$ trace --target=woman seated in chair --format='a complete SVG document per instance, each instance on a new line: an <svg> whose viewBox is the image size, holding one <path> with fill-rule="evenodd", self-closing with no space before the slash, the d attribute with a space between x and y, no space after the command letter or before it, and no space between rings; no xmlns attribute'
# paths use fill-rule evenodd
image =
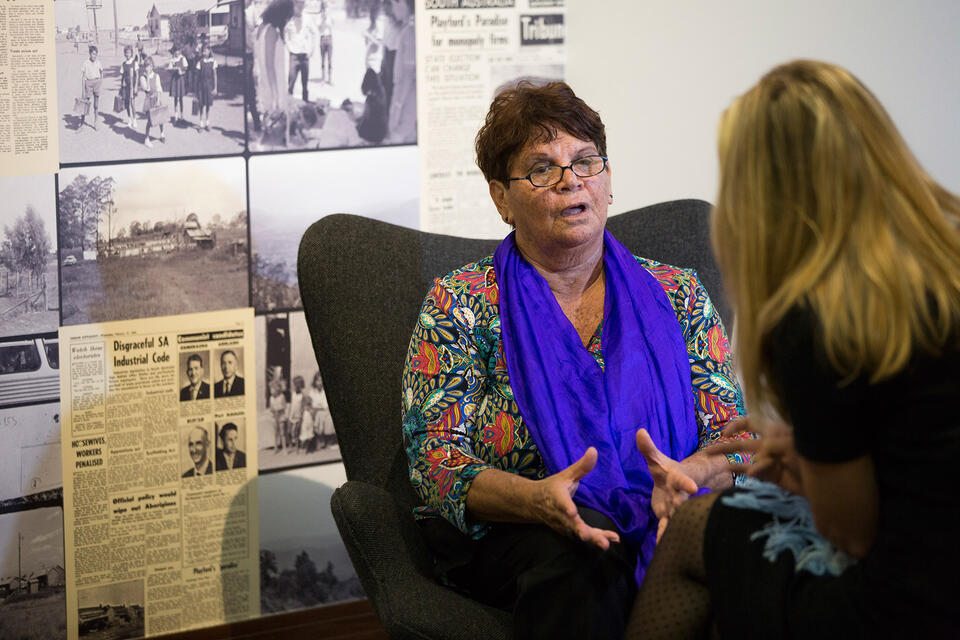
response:
<svg viewBox="0 0 960 640"><path fill-rule="evenodd" d="M822 62L798 61L773 69L726 111L719 128L720 190L712 221L714 246L737 315L736 341L752 429L761 433L750 480L729 493L690 500L676 511L658 547L636 605L628 638L706 637L711 616L723 638L957 638L956 596L960 561L960 500L954 467L960 456L960 419L955 408L960 392L960 234L951 226L960 214L960 199L944 190L922 170L877 99L848 71Z"/></svg>
<svg viewBox="0 0 960 640"><path fill-rule="evenodd" d="M724 328L694 272L634 256L604 229L612 193L603 122L564 82L539 86L523 83L496 96L476 140L477 161L502 220L514 228L494 253L436 280L424 303L411 340L403 380L403 431L413 485L426 505L416 511L425 537L433 550L441 579L486 603L513 611L517 638L620 638L635 590L653 553L660 521L669 506L703 489L721 489L733 482L723 456L706 456L703 450L739 412L740 394L732 373ZM655 458L655 481L636 445Z"/></svg>

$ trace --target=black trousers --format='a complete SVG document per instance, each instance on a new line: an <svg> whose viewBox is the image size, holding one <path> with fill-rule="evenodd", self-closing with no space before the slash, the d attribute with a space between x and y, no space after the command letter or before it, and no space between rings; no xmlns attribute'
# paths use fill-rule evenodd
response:
<svg viewBox="0 0 960 640"><path fill-rule="evenodd" d="M292 94L296 83L298 73L301 73L302 93L302 98L304 102L308 101L309 63L309 55L305 54L291 54L289 78L289 93Z"/></svg>
<svg viewBox="0 0 960 640"><path fill-rule="evenodd" d="M246 83L245 84L245 105L251 116L255 131L259 132L261 128L260 114L258 110L257 101L256 84L254 76L254 54L249 52L245 54Z"/></svg>
<svg viewBox="0 0 960 640"><path fill-rule="evenodd" d="M603 639L620 640L636 594L634 556L618 543L605 552L587 543L561 535L542 525L496 523L481 539L473 541L442 519L423 520L421 527L428 544L435 554L438 577L477 600L513 613L515 637L527 639ZM612 522L600 513L580 507L581 517L593 526L614 529Z"/></svg>

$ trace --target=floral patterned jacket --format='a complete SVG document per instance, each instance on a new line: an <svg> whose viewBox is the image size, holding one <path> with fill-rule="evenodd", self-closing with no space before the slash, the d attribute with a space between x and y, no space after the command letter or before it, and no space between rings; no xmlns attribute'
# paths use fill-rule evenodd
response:
<svg viewBox="0 0 960 640"><path fill-rule="evenodd" d="M426 506L416 508L416 517L443 516L463 532L478 538L485 532L487 523L475 520L465 511L465 498L474 477L485 469L495 468L538 480L548 475L539 452L520 415L509 380L501 339L499 292L491 256L438 278L424 300L410 344L402 379L403 438L409 460L410 481ZM691 384L699 431L699 449L720 437L724 425L743 413L741 392L734 375L728 340L719 316L694 271L673 267L637 256L638 262L660 282L672 303L687 346L691 370ZM586 348L603 368L601 322Z"/></svg>

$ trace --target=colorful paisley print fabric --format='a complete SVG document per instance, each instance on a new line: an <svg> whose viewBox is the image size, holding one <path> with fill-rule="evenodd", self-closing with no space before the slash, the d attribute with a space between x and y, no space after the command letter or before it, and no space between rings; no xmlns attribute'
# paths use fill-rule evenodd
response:
<svg viewBox="0 0 960 640"><path fill-rule="evenodd" d="M465 497L474 477L485 469L496 468L536 480L546 476L545 466L514 401L500 337L499 293L491 256L458 269L435 281L424 301L410 343L402 381L403 438L408 457L410 480L425 505L414 512L419 517L443 516L464 533L477 537L485 532L486 523L473 520L465 510ZM692 392L698 418L700 449L720 437L724 425L743 413L741 392L734 376L729 344L721 321L694 272L638 257L637 261L660 282L672 303L687 346L691 370ZM602 322L586 347L603 368L601 344ZM736 454L729 457L742 462Z"/></svg>

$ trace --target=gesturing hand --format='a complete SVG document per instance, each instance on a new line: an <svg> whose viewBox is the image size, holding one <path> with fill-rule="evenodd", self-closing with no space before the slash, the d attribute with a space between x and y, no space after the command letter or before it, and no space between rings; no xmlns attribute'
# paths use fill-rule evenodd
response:
<svg viewBox="0 0 960 640"><path fill-rule="evenodd" d="M561 471L542 480L536 481L531 503L534 516L540 521L563 535L570 535L605 550L614 542L619 542L618 532L588 526L582 519L572 498L578 488L580 479L592 470L596 463L598 454L594 447L589 447L581 459Z"/></svg>
<svg viewBox="0 0 960 640"><path fill-rule="evenodd" d="M658 449L645 429L639 429L636 435L637 447L646 459L654 484L651 499L651 505L655 515L659 518L657 536L658 542L676 508L698 491L697 483L686 473L680 463L665 455Z"/></svg>
<svg viewBox="0 0 960 640"><path fill-rule="evenodd" d="M803 495L798 459L794 446L792 428L778 422L752 420L748 416L731 422L724 430L723 435L727 437L743 432L753 432L759 435L756 439L736 440L720 443L707 450L711 453L753 452L753 464L730 464L730 470L736 473L745 473L750 476L774 483L793 493Z"/></svg>

